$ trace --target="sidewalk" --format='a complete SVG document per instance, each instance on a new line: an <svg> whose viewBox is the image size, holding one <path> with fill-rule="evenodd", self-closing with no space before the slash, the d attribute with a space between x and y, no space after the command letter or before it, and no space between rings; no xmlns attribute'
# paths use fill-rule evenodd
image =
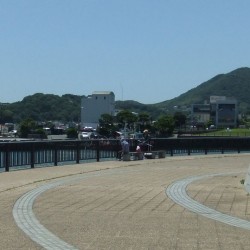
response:
<svg viewBox="0 0 250 250"><path fill-rule="evenodd" d="M123 162L116 161L31 169L0 174L0 230L1 234L0 249L41 249L43 248L26 236L17 226L12 214L12 209L17 199L29 191L59 180L67 180L78 177L78 179L54 187L40 194L35 200L32 208L34 215L42 225L52 233L76 249L196 249L250 249L250 231L222 223L190 211L172 201L165 193L167 187L175 181L189 177L220 173L226 175L202 179L191 183L187 190L188 195L205 206L244 220L249 220L250 211L249 198L240 182L245 177L250 161L250 154L239 154L235 155L218 155L196 156L170 157L163 159Z"/></svg>

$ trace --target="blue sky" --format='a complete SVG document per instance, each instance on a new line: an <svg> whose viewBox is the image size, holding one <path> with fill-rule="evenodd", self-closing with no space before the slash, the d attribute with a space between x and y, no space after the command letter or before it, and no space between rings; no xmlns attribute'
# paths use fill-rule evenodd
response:
<svg viewBox="0 0 250 250"><path fill-rule="evenodd" d="M20 101L26 96L38 93L61 95L65 94L90 95L94 91L114 91L117 100L134 100L145 104L162 102L176 97L206 81L218 74L226 73L241 67L250 67L250 34L249 30L250 14L250 0L41 0L0 0L0 102L13 102Z"/></svg>

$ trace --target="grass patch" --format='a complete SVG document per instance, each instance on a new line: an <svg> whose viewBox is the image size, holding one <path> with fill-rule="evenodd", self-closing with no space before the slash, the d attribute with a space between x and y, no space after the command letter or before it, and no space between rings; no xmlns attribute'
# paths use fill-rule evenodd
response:
<svg viewBox="0 0 250 250"><path fill-rule="evenodd" d="M202 133L199 135L206 136L223 136L242 137L250 137L250 129L244 129L236 128L234 129L225 129L213 131L208 132L204 133Z"/></svg>

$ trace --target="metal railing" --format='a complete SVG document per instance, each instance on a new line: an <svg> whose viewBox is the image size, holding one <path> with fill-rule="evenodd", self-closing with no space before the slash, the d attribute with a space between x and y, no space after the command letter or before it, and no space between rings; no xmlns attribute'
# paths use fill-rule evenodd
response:
<svg viewBox="0 0 250 250"><path fill-rule="evenodd" d="M0 142L0 171L8 171L18 168L29 168L68 164L76 163L76 164L88 161L115 160L120 149L120 141L111 139L103 140L98 140L73 140L51 141L47 140L35 141L20 141ZM149 143L153 146L149 149L148 144L144 146L142 144L142 150L145 152L149 150L164 150L168 156L180 155L225 153L238 152L250 152L250 137L218 137L214 138L208 137L190 137L188 138L152 138ZM130 150L134 152L138 141L134 140L129 140L130 146Z"/></svg>

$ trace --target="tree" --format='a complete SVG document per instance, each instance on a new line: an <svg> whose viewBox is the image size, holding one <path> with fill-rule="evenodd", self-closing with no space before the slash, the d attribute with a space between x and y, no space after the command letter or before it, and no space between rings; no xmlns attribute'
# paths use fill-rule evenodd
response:
<svg viewBox="0 0 250 250"><path fill-rule="evenodd" d="M35 134L39 135L40 138L46 138L46 134L42 127L37 124L33 119L29 118L24 120L20 123L19 136L23 138L27 138L29 134Z"/></svg>
<svg viewBox="0 0 250 250"><path fill-rule="evenodd" d="M14 113L11 111L7 109L5 110L3 110L1 114L1 122L5 123L12 122L13 122L13 117Z"/></svg>
<svg viewBox="0 0 250 250"><path fill-rule="evenodd" d="M114 121L114 117L112 115L105 113L106 114L102 114L100 119L99 120L99 126L98 130L99 134L109 137L115 130Z"/></svg>
<svg viewBox="0 0 250 250"><path fill-rule="evenodd" d="M99 122L100 126L107 125L113 125L114 119L112 115L105 113L106 114L102 114L100 120L99 118Z"/></svg>
<svg viewBox="0 0 250 250"><path fill-rule="evenodd" d="M137 120L137 116L131 112L127 110L123 110L119 112L116 117L118 122L122 125L123 128L126 125L128 125L128 127L132 127L130 126L135 123Z"/></svg>
<svg viewBox="0 0 250 250"><path fill-rule="evenodd" d="M78 133L76 128L68 128L66 132L67 136L67 138L75 138L73 139L78 138Z"/></svg>
<svg viewBox="0 0 250 250"><path fill-rule="evenodd" d="M150 121L150 115L146 112L141 112L143 113L139 113L138 118L138 122L139 122L143 123L141 124L144 125Z"/></svg>
<svg viewBox="0 0 250 250"><path fill-rule="evenodd" d="M20 124L20 137L25 138L29 137L28 136L28 134L30 134L35 130L36 126L36 124L34 120L30 118L23 120Z"/></svg>
<svg viewBox="0 0 250 250"><path fill-rule="evenodd" d="M186 115L181 112L177 112L175 113L173 119L174 117L175 127L178 127L179 129L184 125L186 124L186 119L187 119Z"/></svg>
<svg viewBox="0 0 250 250"><path fill-rule="evenodd" d="M163 115L156 121L155 126L158 131L159 131L160 135L164 136L168 136L172 134L174 129L174 120L173 116L167 115Z"/></svg>
<svg viewBox="0 0 250 250"><path fill-rule="evenodd" d="M138 114L137 123L137 125L138 131L142 131L146 129L146 128L149 129L151 128L151 119L150 115L146 112L142 112Z"/></svg>

